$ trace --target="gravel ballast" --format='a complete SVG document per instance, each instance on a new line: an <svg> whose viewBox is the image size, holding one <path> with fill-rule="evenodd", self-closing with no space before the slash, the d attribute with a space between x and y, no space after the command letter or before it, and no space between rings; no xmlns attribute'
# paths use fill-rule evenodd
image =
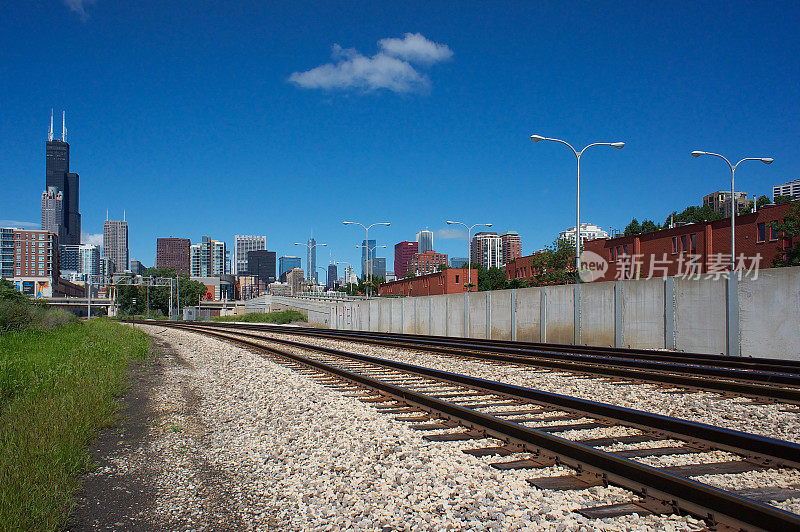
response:
<svg viewBox="0 0 800 532"><path fill-rule="evenodd" d="M246 528L265 530L571 530L688 530L700 528L700 522L687 517L635 515L592 521L572 512L576 508L631 501L631 494L618 488L595 487L585 490L563 492L533 489L525 479L571 473L560 466L540 470L498 471L488 465L498 458L478 458L462 453L462 449L489 446L492 440L459 442L427 442L419 431L339 391L323 387L310 378L246 350L201 335L154 326L142 326L148 334L170 343L189 364L165 378L165 385L153 390L155 404L170 405L181 400L179 383L189 383L197 396L200 433L181 430L162 430L156 443L169 470L154 496L156 517L167 523L185 523L171 528L215 528L214 516L205 511L206 477L193 471L196 463L205 463L227 479L232 515L225 521L244 523ZM135 458L136 452L113 461L121 475ZM177 414L167 422L180 426L186 422Z"/></svg>

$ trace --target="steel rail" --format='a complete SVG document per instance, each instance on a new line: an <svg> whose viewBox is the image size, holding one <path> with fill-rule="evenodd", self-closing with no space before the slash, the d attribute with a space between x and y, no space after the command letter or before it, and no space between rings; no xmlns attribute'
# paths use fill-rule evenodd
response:
<svg viewBox="0 0 800 532"><path fill-rule="evenodd" d="M728 368L742 371L745 375L752 372L779 378L789 376L788 382L800 382L800 362L791 360L729 357L729 356L649 350L614 348L594 346L575 346L560 344L534 344L511 341L409 334L294 327L285 327L267 324L220 323L214 325L269 330L291 334L310 335L329 338L351 338L355 341L391 341L434 346L449 346L458 348L537 357L541 355L553 356L568 355L568 358L593 357L603 361L608 360L633 361L636 365L644 362L681 364L697 367Z"/></svg>
<svg viewBox="0 0 800 532"><path fill-rule="evenodd" d="M735 357L713 354L597 346L524 342L516 341L413 334L314 328L310 327L286 327L269 324L247 324L225 323L226 326L247 326L267 329L284 330L289 334L310 334L322 336L354 336L358 338L387 338L402 341L406 340L416 343L427 342L457 345L467 344L473 346L511 353L548 353L555 352L575 354L602 355L639 360L647 359L651 360L703 365L708 364L717 367L726 367L738 369L750 369L778 373L800 374L800 361L782 359L751 357Z"/></svg>
<svg viewBox="0 0 800 532"><path fill-rule="evenodd" d="M621 424L650 431L655 430L679 436L683 439L704 444L764 461L768 463L800 468L800 445L776 439L715 426L574 397L485 379L341 350L282 339L270 338L248 333L235 332L243 337L276 343L324 353L418 374L458 384L479 388L486 391L500 393L511 398L540 402L612 421ZM197 330L184 325L175 326Z"/></svg>
<svg viewBox="0 0 800 532"><path fill-rule="evenodd" d="M214 331L207 327L196 327L171 323L167 326L206 334L275 354L338 377L377 390L407 404L438 413L447 419L456 419L463 425L500 440L520 445L527 450L555 457L558 462L582 472L589 472L601 478L604 483L614 484L641 495L661 500L665 507L685 511L716 524L722 524L746 530L779 530L800 528L800 516L734 494L687 478L682 477L575 442L461 406L321 362L249 340ZM406 367L408 372L431 376L441 374L448 376L443 380L453 382L460 381L518 389L524 388L410 365L350 353L347 357L399 368ZM795 446L794 455L798 456L800 446ZM550 396L558 395L525 389ZM655 416L641 411L640 415ZM564 396L558 396L564 399L577 400ZM707 426L711 429L734 432ZM233 334L247 336L246 332ZM261 341L272 341L262 337ZM328 350L312 346L317 350ZM770 438L755 437L758 440Z"/></svg>
<svg viewBox="0 0 800 532"><path fill-rule="evenodd" d="M643 362L639 365L628 360L625 367L611 365L614 360L577 358L569 355L557 354L557 358L522 356L480 352L447 346L443 347L424 342L420 344L379 339L350 337L336 338L310 333L292 333L290 328L268 328L256 326L233 324L196 324L200 327L213 327L305 335L364 343L402 347L451 355L581 373L588 373L606 377L619 377L654 383L688 387L726 394L745 395L760 399L800 405L800 376L729 370L683 364L679 365L670 365L662 363ZM797 385L789 387L785 383L786 379Z"/></svg>

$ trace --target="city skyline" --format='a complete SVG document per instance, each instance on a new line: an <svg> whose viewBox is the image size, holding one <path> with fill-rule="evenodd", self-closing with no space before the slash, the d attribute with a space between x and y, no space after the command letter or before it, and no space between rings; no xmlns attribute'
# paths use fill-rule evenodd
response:
<svg viewBox="0 0 800 532"><path fill-rule="evenodd" d="M703 9L681 6L672 9L587 6L511 6L501 12L486 6L447 15L435 4L380 10L356 9L352 23L344 19L336 5L321 7L322 14L256 5L248 16L208 5L202 13L184 13L172 5L127 22L117 6L99 0L82 20L64 6L22 5L9 12L10 31L0 37L9 54L8 98L0 128L7 194L0 219L38 225L41 197L41 143L46 137L50 109L66 109L70 123L71 163L81 171L82 241L97 243L107 208L128 213L131 256L153 265L157 238L175 235L197 242L206 234L225 241L232 250L234 234L266 234L279 256L300 254L291 245L312 232L340 260L358 264L360 236L340 226L343 218L393 222L369 235L390 248L428 226L434 233L435 250L453 256L466 256L466 242L443 223L448 217L516 229L523 238L523 255L550 244L561 229L574 225L574 159L561 146L530 145L530 134L554 135L580 145L596 140L627 141L621 153L589 152L582 163L582 221L620 230L632 217L662 220L672 211L700 203L704 195L730 185L721 161L690 159L690 150L707 149L732 156L774 156L771 167L743 167L737 174L737 189L769 197L773 186L797 179L800 157L794 147L800 98L796 92L798 7L791 3ZM421 83L331 88L309 78L316 67L330 63L334 44L371 58L387 37L406 43L406 34L418 35L446 51L425 66L410 62ZM170 59L203 42L195 27L211 15L219 22L220 36L231 44L192 64L174 65ZM259 191L280 196L267 223L257 202L211 202L211 198ZM21 45L33 33L65 35L59 56L50 56L45 38ZM346 213L327 198L363 189L366 201L353 203ZM102 91L67 75L74 70L101 77L107 85ZM284 23L292 16L308 17L313 40ZM162 20L168 20L183 39L161 41ZM248 25L256 20L273 20L277 29L268 36ZM298 198L283 193L290 182L311 193ZM598 26L599 32L584 31L565 42L563 31ZM136 164L120 164L120 146L131 150ZM709 58L694 60L696 48L711 46ZM143 64L136 76L117 65ZM544 39L557 43L545 53L536 44ZM155 82L165 70L175 74L161 86ZM192 81L200 76L212 81L202 88ZM319 21L326 18L339 23L339 31ZM40 79L32 90L26 79ZM241 59L230 50L247 50Z"/></svg>

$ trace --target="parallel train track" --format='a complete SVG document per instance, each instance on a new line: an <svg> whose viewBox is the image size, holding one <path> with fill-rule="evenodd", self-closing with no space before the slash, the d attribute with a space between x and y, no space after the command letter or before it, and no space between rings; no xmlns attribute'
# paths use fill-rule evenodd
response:
<svg viewBox="0 0 800 532"><path fill-rule="evenodd" d="M537 390L284 339L270 338L228 326L157 322L161 325L208 335L258 351L326 385L348 392L384 412L399 415L400 420L417 423L415 429L444 432L424 436L438 441L494 439L500 443L467 451L477 456L497 455L511 460L493 464L496 468L533 470L559 464L576 470L575 476L531 478L528 482L542 489L580 489L595 485L616 485L631 491L640 498L622 504L578 510L587 517L607 517L629 513L689 513L705 520L712 528L739 530L800 530L800 517L769 504L800 497L800 490L776 485L761 485L735 491L726 491L692 479L702 475L747 473L753 471L769 472L786 468L800 469L800 445L779 440L665 416ZM686 455L693 463L675 466L652 467L643 463L656 457ZM712 450L731 453L727 461L704 463ZM609 436L591 436L596 429L608 430ZM632 448L616 450L620 443Z"/></svg>

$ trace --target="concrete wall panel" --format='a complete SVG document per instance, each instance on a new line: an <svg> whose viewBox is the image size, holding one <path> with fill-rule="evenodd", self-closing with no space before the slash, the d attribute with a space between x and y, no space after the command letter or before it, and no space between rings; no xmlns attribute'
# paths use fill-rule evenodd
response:
<svg viewBox="0 0 800 532"><path fill-rule="evenodd" d="M540 318L541 288L536 287L534 288L525 288L517 290L516 301L516 312L517 340L525 342L541 342L540 329Z"/></svg>
<svg viewBox="0 0 800 532"><path fill-rule="evenodd" d="M663 349L665 345L664 316L664 279L653 278L655 279L621 281L622 291L622 338L623 342L620 347L626 347L648 349Z"/></svg>
<svg viewBox="0 0 800 532"><path fill-rule="evenodd" d="M800 360L800 268L774 268L760 271L756 280L744 278L739 282L739 318L741 355Z"/></svg>
<svg viewBox="0 0 800 532"><path fill-rule="evenodd" d="M403 329L401 321L402 313L402 298L394 298L390 300L391 312L391 325L390 332L397 333L402 333Z"/></svg>
<svg viewBox="0 0 800 532"><path fill-rule="evenodd" d="M511 332L511 294L512 290L501 290L489 292L490 316L491 320L490 325L490 338L500 340L511 340L512 337Z"/></svg>
<svg viewBox="0 0 800 532"><path fill-rule="evenodd" d="M546 339L549 343L572 344L574 339L574 309L573 305L574 285L561 285L559 286L547 286L547 293L546 313L547 319Z"/></svg>
<svg viewBox="0 0 800 532"><path fill-rule="evenodd" d="M406 297L401 299L403 308L404 318L403 328L402 332L408 334L416 334L416 321L414 300L419 298Z"/></svg>
<svg viewBox="0 0 800 532"><path fill-rule="evenodd" d="M469 329L469 337L474 338L486 338L486 292L473 292L468 295Z"/></svg>
<svg viewBox="0 0 800 532"><path fill-rule="evenodd" d="M450 294L445 296L447 299L447 335L453 337L464 337L464 319L465 315L464 298L464 294Z"/></svg>
<svg viewBox="0 0 800 532"><path fill-rule="evenodd" d="M431 304L431 315L432 319L431 324L431 334L441 336L446 336L447 317L445 313L447 297L446 295L430 296Z"/></svg>
<svg viewBox="0 0 800 532"><path fill-rule="evenodd" d="M429 334L431 319L431 310L429 299L430 301L430 296L420 297L416 298L416 333L419 334L425 335Z"/></svg>
<svg viewBox="0 0 800 532"><path fill-rule="evenodd" d="M676 349L689 352L721 354L725 353L727 344L726 331L726 280L699 279L701 280L675 279L675 288L676 305L675 312L675 329Z"/></svg>
<svg viewBox="0 0 800 532"><path fill-rule="evenodd" d="M587 283L580 286L580 335L581 344L597 346L614 346L614 283L609 282L601 283Z"/></svg>

